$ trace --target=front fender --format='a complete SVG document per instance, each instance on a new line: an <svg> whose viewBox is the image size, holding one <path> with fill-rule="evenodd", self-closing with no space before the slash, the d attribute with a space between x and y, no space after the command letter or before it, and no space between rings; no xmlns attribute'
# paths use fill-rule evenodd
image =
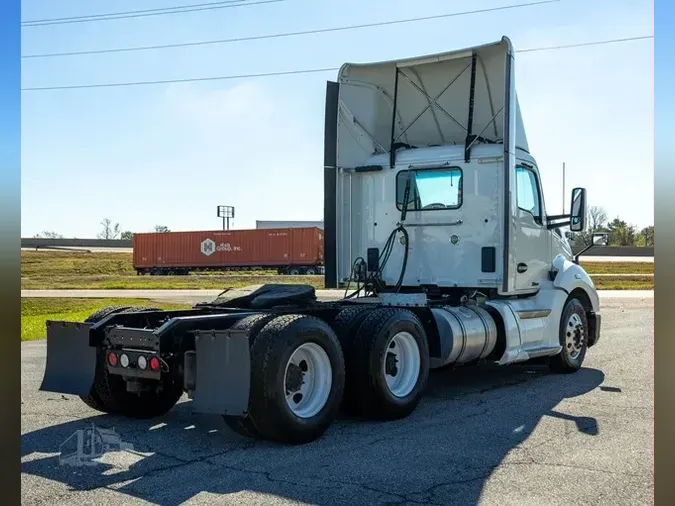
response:
<svg viewBox="0 0 675 506"><path fill-rule="evenodd" d="M552 262L553 269L555 276L553 280L554 288L563 290L569 294L576 289L580 289L584 291L588 297L591 305L592 312L599 312L599 297L593 281L583 268L579 265L569 260L562 255L557 255Z"/></svg>

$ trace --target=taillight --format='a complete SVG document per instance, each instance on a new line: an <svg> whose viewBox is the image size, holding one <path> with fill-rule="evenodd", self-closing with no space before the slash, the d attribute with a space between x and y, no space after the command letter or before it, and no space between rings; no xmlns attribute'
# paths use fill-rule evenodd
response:
<svg viewBox="0 0 675 506"><path fill-rule="evenodd" d="M125 368L129 366L129 358L126 354L122 354L119 359L120 365Z"/></svg>
<svg viewBox="0 0 675 506"><path fill-rule="evenodd" d="M116 366L118 362L118 358L116 354L112 351L108 353L107 359L110 366L114 367Z"/></svg>
<svg viewBox="0 0 675 506"><path fill-rule="evenodd" d="M160 367L160 363L159 359L155 356L153 356L150 360L149 362L150 370L154 371L158 371Z"/></svg>
<svg viewBox="0 0 675 506"><path fill-rule="evenodd" d="M138 357L137 364L139 368L139 369L144 370L147 368L148 362L147 364L147 359L143 356L142 355Z"/></svg>

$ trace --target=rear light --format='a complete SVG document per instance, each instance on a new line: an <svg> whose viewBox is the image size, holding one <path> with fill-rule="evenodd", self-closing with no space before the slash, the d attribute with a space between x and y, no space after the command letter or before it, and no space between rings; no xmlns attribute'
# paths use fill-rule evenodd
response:
<svg viewBox="0 0 675 506"><path fill-rule="evenodd" d="M121 366L125 368L129 366L129 358L126 354L122 354L119 359L120 363Z"/></svg>
<svg viewBox="0 0 675 506"><path fill-rule="evenodd" d="M118 362L118 358L116 354L112 351L108 353L107 359L110 366L114 367L116 366Z"/></svg>
<svg viewBox="0 0 675 506"><path fill-rule="evenodd" d="M155 356L154 356L150 359L149 363L150 369L153 371L158 371L160 367L160 363L159 359Z"/></svg>
<svg viewBox="0 0 675 506"><path fill-rule="evenodd" d="M148 362L147 364L147 359L143 356L142 355L138 357L137 364L139 368L139 369L144 370L147 368Z"/></svg>

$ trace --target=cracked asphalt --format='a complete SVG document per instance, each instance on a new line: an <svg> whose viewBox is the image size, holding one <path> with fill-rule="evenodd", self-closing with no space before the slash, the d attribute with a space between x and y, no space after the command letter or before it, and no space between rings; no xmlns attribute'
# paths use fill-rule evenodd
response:
<svg viewBox="0 0 675 506"><path fill-rule="evenodd" d="M552 375L545 367L529 364L501 368L461 369L433 372L427 394L416 412L405 420L383 423L344 418L337 421L321 440L305 446L289 447L247 440L230 432L218 417L191 414L190 403L186 398L164 417L146 422L102 415L90 409L77 398L38 391L45 363L45 342L22 342L22 505L226 504L249 505L314 504L330 505L423 504L544 506L570 504L645 505L653 503L653 298L602 300L603 330L600 343L589 351L584 368L574 375ZM107 452L96 465L75 467L59 464L60 446L75 432L93 426L114 430L133 450ZM65 456L76 437L63 445Z"/></svg>

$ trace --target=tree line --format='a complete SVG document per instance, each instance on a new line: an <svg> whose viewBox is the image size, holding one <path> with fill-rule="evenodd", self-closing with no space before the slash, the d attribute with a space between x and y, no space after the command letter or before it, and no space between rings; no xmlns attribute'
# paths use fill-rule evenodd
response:
<svg viewBox="0 0 675 506"><path fill-rule="evenodd" d="M98 239L114 240L118 239L123 240L131 240L134 233L130 231L122 231L119 223L114 223L109 218L105 218L100 222L101 228L97 235ZM35 235L34 238L39 238L62 239L63 235L53 231L44 231ZM161 225L155 225L154 229L150 232L161 233L171 232L167 226Z"/></svg>
<svg viewBox="0 0 675 506"><path fill-rule="evenodd" d="M604 233L608 234L608 246L654 247L654 226L652 225L639 229L635 226L631 225L617 217L609 222L606 211L601 206L591 206L587 212L587 230L582 233L576 233L572 234L572 239L576 245L580 242L586 245L590 245L592 234L597 233Z"/></svg>

